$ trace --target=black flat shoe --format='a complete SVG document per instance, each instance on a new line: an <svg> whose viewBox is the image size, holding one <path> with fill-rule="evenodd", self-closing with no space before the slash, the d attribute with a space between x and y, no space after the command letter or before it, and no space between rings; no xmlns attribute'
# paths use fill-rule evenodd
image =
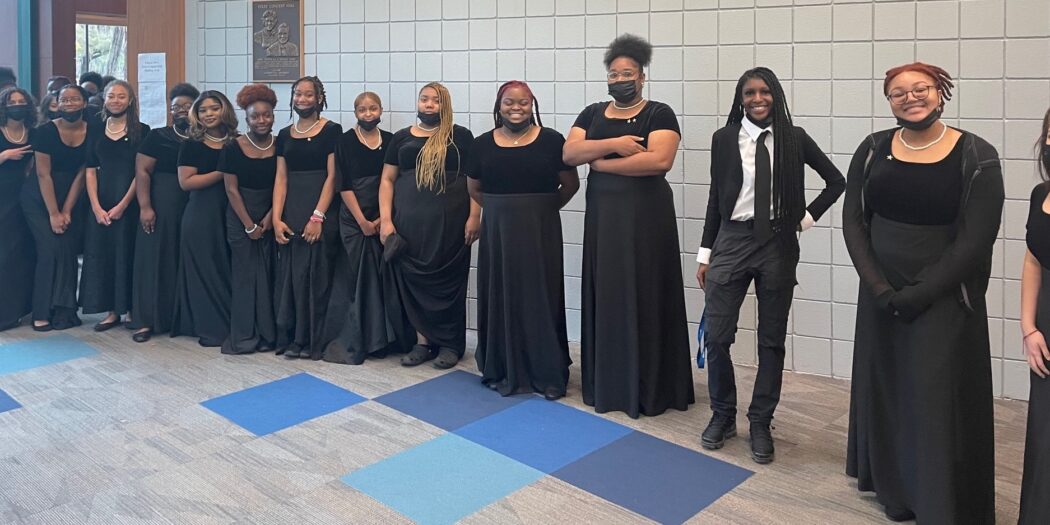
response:
<svg viewBox="0 0 1050 525"><path fill-rule="evenodd" d="M118 317L116 320L108 322L100 322L94 325L94 332L104 332L109 330L124 323Z"/></svg>
<svg viewBox="0 0 1050 525"><path fill-rule="evenodd" d="M297 347L288 347L283 354L286 359L298 359L302 357L302 352L300 348L296 346Z"/></svg>
<svg viewBox="0 0 1050 525"><path fill-rule="evenodd" d="M564 397L565 393L557 389L549 388L544 391L544 399L550 401L554 401Z"/></svg>
<svg viewBox="0 0 1050 525"><path fill-rule="evenodd" d="M38 332L48 332L54 330L53 326L49 323L41 326L34 324L32 326L33 331Z"/></svg>
<svg viewBox="0 0 1050 525"><path fill-rule="evenodd" d="M886 507L884 511L888 519L894 522L900 522L914 520L916 516L913 511L906 509Z"/></svg>
<svg viewBox="0 0 1050 525"><path fill-rule="evenodd" d="M256 352L262 353L266 353L271 352L275 350L275 345L268 343L260 343L256 349Z"/></svg>
<svg viewBox="0 0 1050 525"><path fill-rule="evenodd" d="M137 332L132 335L132 341L139 343L143 343L148 342L151 338L152 334L152 330L144 330L146 331Z"/></svg>

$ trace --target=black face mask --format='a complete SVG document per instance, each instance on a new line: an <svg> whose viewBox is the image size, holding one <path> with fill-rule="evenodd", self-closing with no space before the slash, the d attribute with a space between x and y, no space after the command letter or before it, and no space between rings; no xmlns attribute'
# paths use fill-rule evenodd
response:
<svg viewBox="0 0 1050 525"><path fill-rule="evenodd" d="M921 131L929 128L933 123L939 119L943 112L943 107L938 107L922 120L917 122L910 121L897 117L896 120L898 125L906 129L914 131Z"/></svg>
<svg viewBox="0 0 1050 525"><path fill-rule="evenodd" d="M522 132L526 129L530 127L532 124L531 118L519 123L513 123L505 119L502 120L502 125L509 131L513 133L517 133Z"/></svg>
<svg viewBox="0 0 1050 525"><path fill-rule="evenodd" d="M119 112L115 113L109 113L110 118L111 117L118 118L123 116L127 113L128 109L126 107L125 109Z"/></svg>
<svg viewBox="0 0 1050 525"><path fill-rule="evenodd" d="M310 116L314 114L316 110L316 106L310 106L312 107L305 108L295 107L293 108L296 114L301 118L305 118Z"/></svg>
<svg viewBox="0 0 1050 525"><path fill-rule="evenodd" d="M370 121L358 119L357 124L359 128L365 131L371 131L376 128L381 121L381 118L376 118Z"/></svg>
<svg viewBox="0 0 1050 525"><path fill-rule="evenodd" d="M421 124L429 127L433 127L439 125L441 121L440 113L426 113L419 111L421 112L417 112L417 117Z"/></svg>
<svg viewBox="0 0 1050 525"><path fill-rule="evenodd" d="M768 116L766 119L759 121L754 119L749 115L745 114L745 118L746 118L755 125L759 127L764 129L769 127L772 123L772 116Z"/></svg>
<svg viewBox="0 0 1050 525"><path fill-rule="evenodd" d="M82 118L84 110L79 108L78 110L68 111L58 111L59 116L64 120L71 123L79 121Z"/></svg>
<svg viewBox="0 0 1050 525"><path fill-rule="evenodd" d="M1049 174L1050 172L1050 144L1046 144L1044 143L1042 147L1042 155L1041 159L1044 167Z"/></svg>
<svg viewBox="0 0 1050 525"><path fill-rule="evenodd" d="M632 80L624 80L608 84L608 93L617 103L624 104L631 102L637 97L638 91L636 81Z"/></svg>
<svg viewBox="0 0 1050 525"><path fill-rule="evenodd" d="M30 115L30 109L28 105L22 104L20 105L7 106L6 111L6 118L16 121L23 121Z"/></svg>
<svg viewBox="0 0 1050 525"><path fill-rule="evenodd" d="M48 110L44 113L48 120L52 120L60 118L60 113L57 111Z"/></svg>

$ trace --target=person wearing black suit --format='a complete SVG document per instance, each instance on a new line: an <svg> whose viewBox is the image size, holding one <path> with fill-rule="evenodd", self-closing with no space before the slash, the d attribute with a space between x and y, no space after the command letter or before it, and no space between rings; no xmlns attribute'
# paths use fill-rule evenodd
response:
<svg viewBox="0 0 1050 525"><path fill-rule="evenodd" d="M740 307L751 282L755 282L758 305L758 346L759 368L749 413L752 459L761 465L773 461L774 448L769 426L780 397L788 315L791 304L799 253L797 232L806 230L827 211L845 189L845 178L802 128L794 126L781 85L771 69L760 67L746 71L739 79L727 125L713 134L710 193L698 260L697 280L705 291L707 330L709 391L713 415L701 439L706 449L720 449L726 440L736 435L736 386L729 350L735 338ZM804 165L812 167L825 181L825 189L806 207L804 197Z"/></svg>

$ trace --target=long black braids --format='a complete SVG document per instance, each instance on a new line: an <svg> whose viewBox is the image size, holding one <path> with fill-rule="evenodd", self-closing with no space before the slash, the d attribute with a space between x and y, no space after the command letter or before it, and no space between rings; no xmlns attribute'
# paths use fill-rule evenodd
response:
<svg viewBox="0 0 1050 525"><path fill-rule="evenodd" d="M797 142L792 119L781 84L773 71L765 67L756 67L745 72L740 78L736 86L734 98L726 126L739 124L745 116L743 104L743 89L747 81L753 79L762 80L769 88L773 97L771 112L774 144L772 201L774 227L778 229L777 235L785 239L795 235L796 227L803 218L805 211L804 174L799 162L800 156L800 146Z"/></svg>
<svg viewBox="0 0 1050 525"><path fill-rule="evenodd" d="M324 86L321 80L315 76L303 76L291 85L291 93L289 105L290 111L290 115L293 119L295 115L294 106L295 108L294 96L295 90L298 85L305 81L312 82L316 96L319 100L316 110L319 118L323 111L327 106L327 98Z"/></svg>

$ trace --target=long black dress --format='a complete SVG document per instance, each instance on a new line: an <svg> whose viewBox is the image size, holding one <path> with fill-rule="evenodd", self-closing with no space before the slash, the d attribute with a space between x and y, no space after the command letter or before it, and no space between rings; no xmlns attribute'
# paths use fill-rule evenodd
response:
<svg viewBox="0 0 1050 525"><path fill-rule="evenodd" d="M155 165L150 177L150 203L156 215L153 233L147 233L139 226L136 232L132 285L132 321L129 326L134 329L149 328L155 333L167 333L171 328L174 311L176 280L179 264L180 229L188 195L179 185L177 174L178 156L183 139L171 126L152 130L145 137L138 153L155 159Z"/></svg>
<svg viewBox="0 0 1050 525"><path fill-rule="evenodd" d="M176 282L174 312L171 331L172 337L183 335L198 337L200 346L214 347L221 346L229 334L231 290L231 272L229 248L226 241L226 217L227 197L221 180L207 187L191 191L182 218L179 255L180 259ZM187 140L181 144L178 166L193 166L200 175L216 171L222 149L214 149L199 141Z"/></svg>
<svg viewBox="0 0 1050 525"><path fill-rule="evenodd" d="M520 147L502 147L496 144L493 130L482 135L474 141L467 172L469 177L480 181L483 194L484 215L480 239L478 269L478 344L475 355L483 382L504 395L533 391L560 396L565 394L570 365L565 310L562 235L560 216L559 172L573 169L561 162L565 138L555 130L543 127L533 142Z"/></svg>
<svg viewBox="0 0 1050 525"><path fill-rule="evenodd" d="M287 189L282 220L295 232L289 243L278 246L276 298L277 346L280 351L318 360L322 358L325 345L325 323L335 264L340 248L337 223L339 199L334 196L328 210L319 210L326 213L321 236L315 243L309 244L303 239L302 233L315 209L328 174L327 169L328 156L333 153L342 131L341 125L329 120L316 136L305 138L292 138L290 126L281 130L277 139L277 155L284 157L287 168Z"/></svg>
<svg viewBox="0 0 1050 525"><path fill-rule="evenodd" d="M904 162L892 156L892 130L874 135L856 152L849 172L843 216L845 241L861 279L858 297L846 474L857 478L858 490L873 492L889 514L905 516L913 513L919 523L994 523L994 456L991 364L985 295L1003 202L1003 183L997 155L991 146L965 131L950 154L938 162L926 164Z"/></svg>
<svg viewBox="0 0 1050 525"><path fill-rule="evenodd" d="M386 285L389 289L388 297L395 296L402 311L402 320L394 322L398 340L415 343L413 330L422 334L433 348L449 348L462 358L466 344L466 299L471 251L465 242L465 226L471 209L464 172L469 161L473 136L469 130L457 125L453 131L453 144L448 146L445 162L446 176L444 191L416 187L416 159L427 139L412 135L409 127L395 132L383 162L398 167L398 177L395 183L392 221L396 231L405 241L406 247L390 264L390 274Z"/></svg>
<svg viewBox="0 0 1050 525"><path fill-rule="evenodd" d="M80 283L80 304L85 314L113 311L119 316L130 311L132 299L132 281L134 258L134 247L139 221L139 209L134 198L121 217L108 226L99 224L91 213L85 218L86 228L84 257ZM93 143L87 154L86 167L97 169L98 195L100 206L107 211L117 205L126 194L135 176L135 160L139 138L133 139L127 135L116 140L111 139L103 133ZM149 132L149 126L140 123L142 136Z"/></svg>
<svg viewBox="0 0 1050 525"><path fill-rule="evenodd" d="M33 285L33 321L50 321L56 325L67 327L81 324L76 316L77 304L77 279L78 265L77 256L81 248L83 221L86 217L74 211L70 225L64 234L55 234L51 228L49 214L42 196L38 180L32 177L22 186L21 201L26 220L35 242L37 261ZM33 151L50 155L54 192L59 209L63 207L75 178L83 170L89 143L93 140L89 131L83 142L76 146L68 146L62 140L55 122L47 122L38 128L34 137Z"/></svg>
<svg viewBox="0 0 1050 525"><path fill-rule="evenodd" d="M1030 375L1030 390L1023 478L1021 490L1020 513L1018 523L1022 525L1039 525L1050 523L1050 378L1041 378L1032 371ZM1036 328L1046 337L1050 337L1050 217L1042 208L1050 189L1050 183L1042 183L1034 188L1031 196L1026 238L1028 249L1041 264L1041 280L1037 303ZM1044 361L1045 365L1050 366L1050 361Z"/></svg>
<svg viewBox="0 0 1050 525"><path fill-rule="evenodd" d="M583 247L581 348L583 399L598 412L622 411L633 417L658 415L671 408L685 411L694 399L678 232L672 192L665 176L631 177L591 170L587 179L585 226ZM635 134L646 139L653 130L680 131L673 110L665 104L650 100L635 117L623 120L604 116L609 102L593 103L580 114L573 126L585 130L588 141Z"/></svg>
<svg viewBox="0 0 1050 525"><path fill-rule="evenodd" d="M337 337L328 344L324 354L325 361L347 364L360 364L369 355L381 355L389 350L396 341L396 331L387 314L382 277L383 248L378 235L365 236L348 208L343 204L340 208L339 220L342 243L346 256L345 279L336 280L345 283L345 287L334 286L330 302L330 316L336 310L345 311L344 319L336 319L331 322L340 328ZM342 192L352 191L365 218L374 222L379 216L378 193L385 152L389 146L393 135L389 132L380 129L381 144L374 150L361 143L355 130L351 129L342 135L336 150L336 162L341 175ZM343 308L332 307L336 302L346 303Z"/></svg>
<svg viewBox="0 0 1050 525"><path fill-rule="evenodd" d="M37 184L35 174L28 173L34 156L30 151L17 161L10 160L0 164L0 231L5 232L0 237L0 289L4 290L0 297L0 331L15 325L32 310L33 277L36 255L32 236L28 228L19 199L24 184ZM0 151L22 147L33 142L35 129L27 128L26 137L23 143L14 143L8 140L5 134L0 133Z"/></svg>
<svg viewBox="0 0 1050 525"><path fill-rule="evenodd" d="M259 239L251 240L231 205L226 215L227 235L233 269L230 332L220 351L226 354L247 354L263 348L273 348L276 341L276 328L273 299L276 253L272 229L268 230ZM219 171L237 177L238 190L248 213L254 223L259 224L271 210L274 182L276 174L276 155L263 158L248 158L238 141L232 141L224 147L218 166Z"/></svg>

